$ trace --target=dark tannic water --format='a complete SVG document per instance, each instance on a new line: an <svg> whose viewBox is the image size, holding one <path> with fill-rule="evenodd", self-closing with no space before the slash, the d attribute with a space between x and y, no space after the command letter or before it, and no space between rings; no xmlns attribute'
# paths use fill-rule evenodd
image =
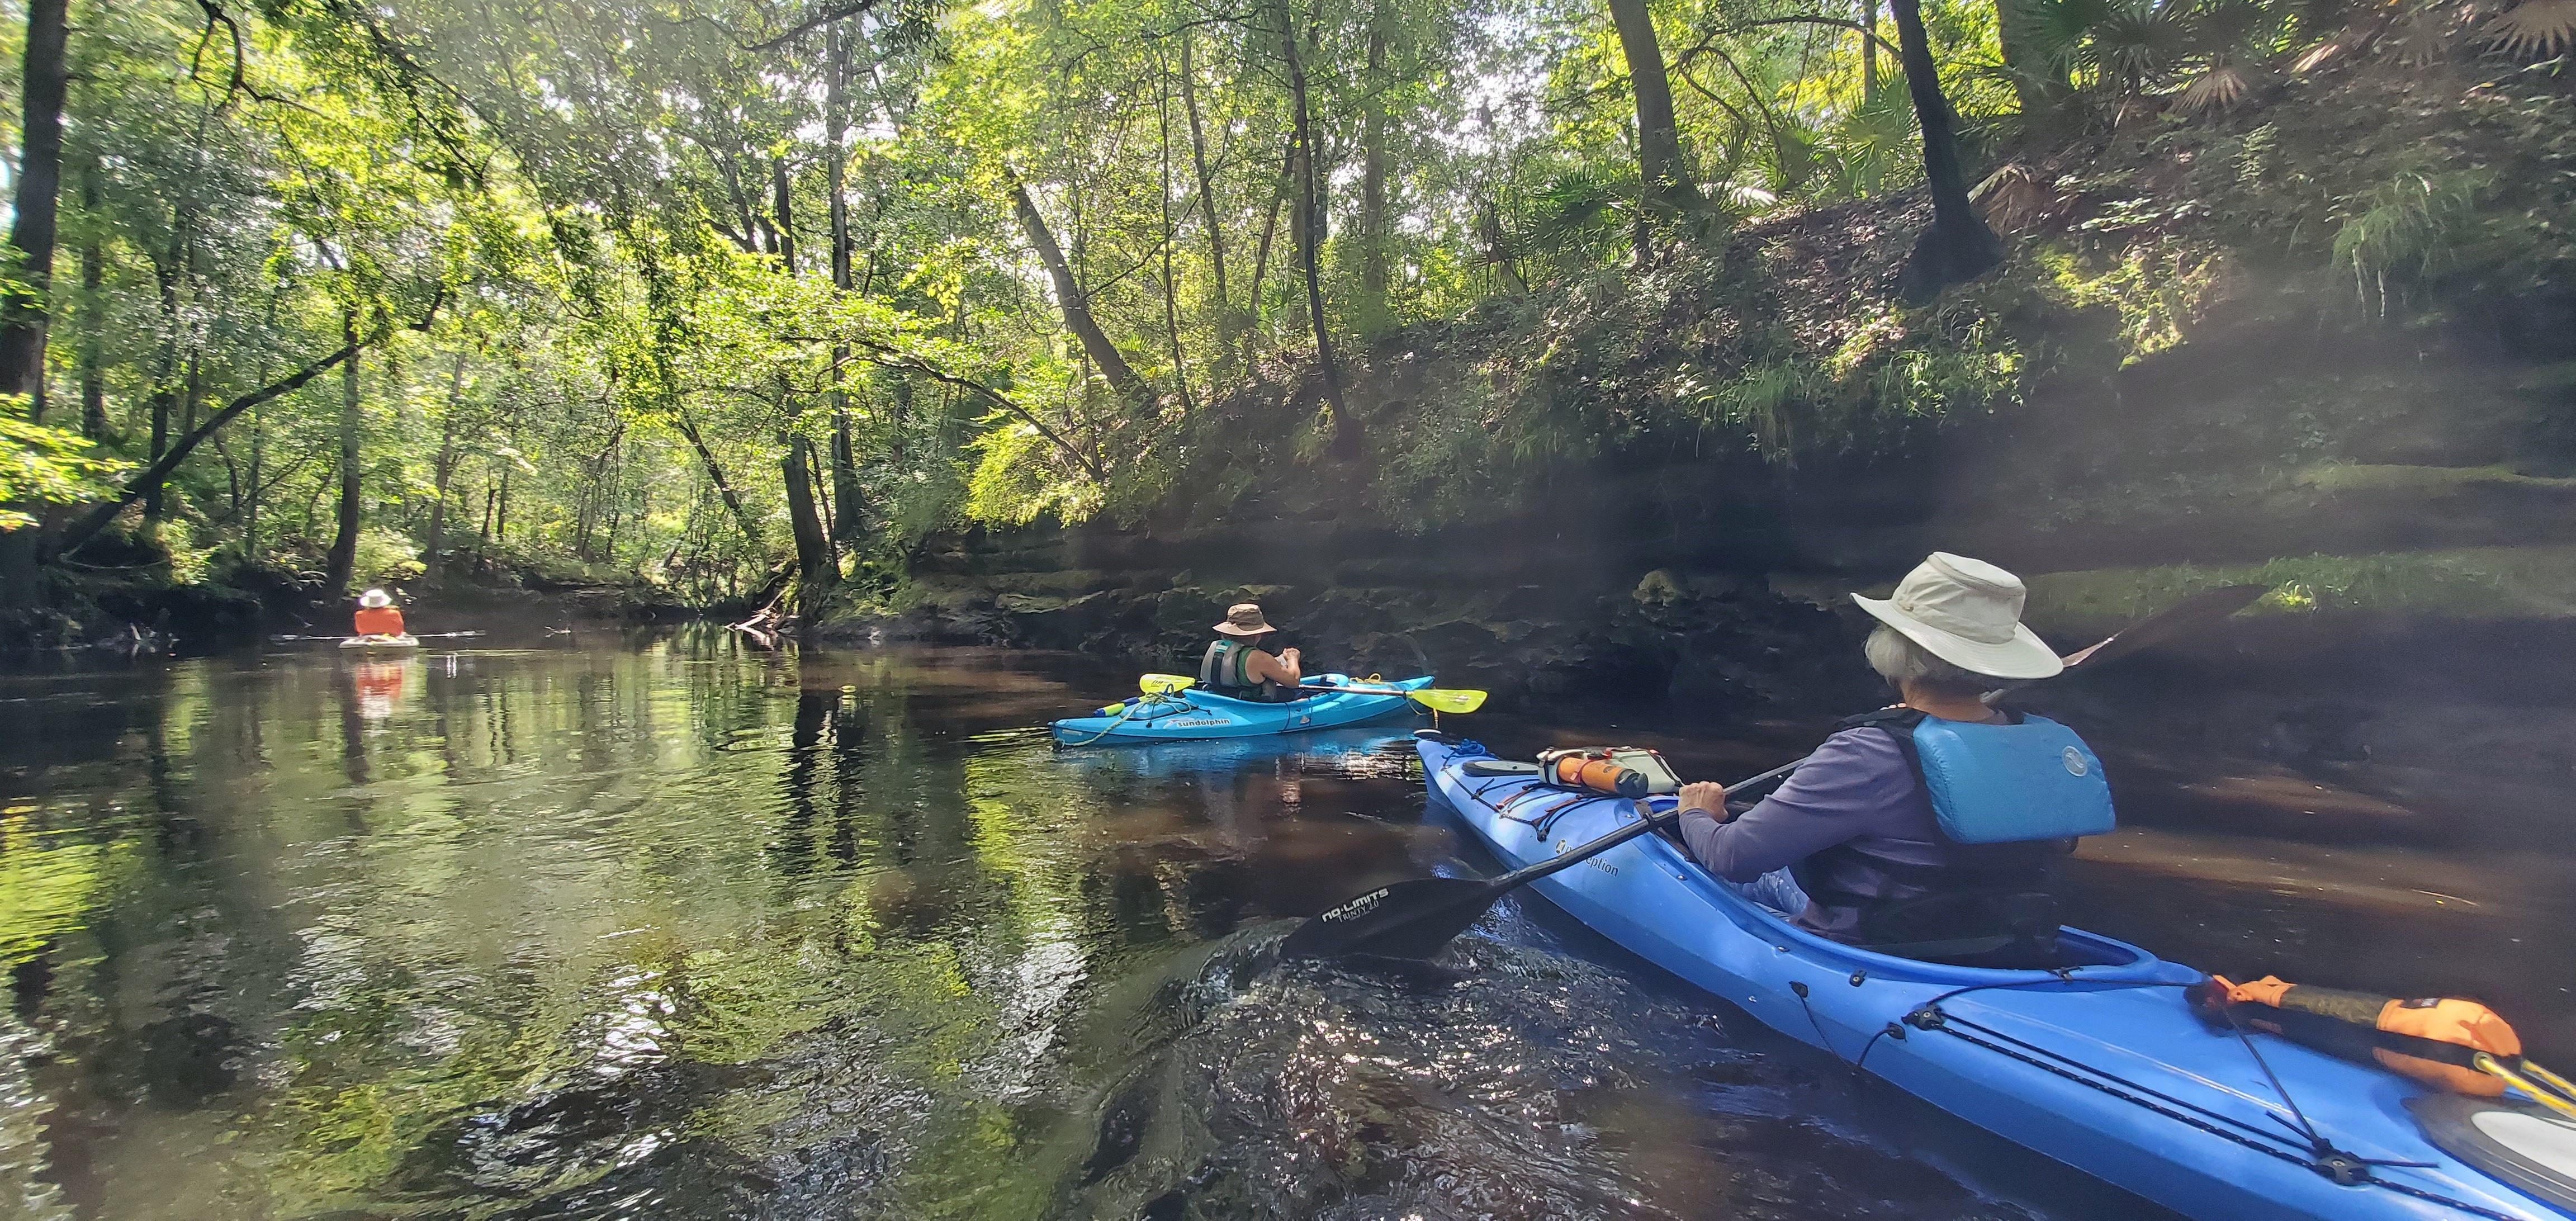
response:
<svg viewBox="0 0 2576 1221"><path fill-rule="evenodd" d="M1068 659L958 649L759 655L718 636L588 634L379 660L312 646L125 668L0 677L0 951L11 985L0 1027L0 1216L49 1218L492 1217L2086 1218L2153 1214L2134 1199L1950 1123L1602 944L1537 902L1509 908L1435 967L1399 978L1276 964L1268 952L1291 918L1383 879L1486 866L1424 802L1402 725L1281 742L1056 753L1036 724L1116 695L1134 676ZM2566 994L2565 907L2523 882L2399 885L2382 856L2285 853L2193 829L2186 818L2087 849L2087 922L2197 962L2228 955L2287 973L2367 952L2406 983L2495 976L2528 1005ZM1690 771L1730 776L1795 753L1780 742L1660 739ZM1511 746L1620 731L1483 719L1476 730ZM2478 874L2477 857L2424 861L2442 878Z"/></svg>

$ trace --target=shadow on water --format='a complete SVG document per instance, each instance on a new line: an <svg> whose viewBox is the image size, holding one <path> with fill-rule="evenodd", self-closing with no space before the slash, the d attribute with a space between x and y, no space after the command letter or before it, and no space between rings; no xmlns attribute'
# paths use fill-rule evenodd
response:
<svg viewBox="0 0 2576 1221"><path fill-rule="evenodd" d="M1272 962L1288 919L1425 868L1486 868L1425 805L1402 725L1281 740L1057 753L1037 725L1134 680L1076 659L966 650L890 650L773 658L705 634L605 634L371 660L290 648L123 671L0 676L0 950L11 988L0 1022L0 1197L41 1218L490 1217L1988 1217L2137 1215L2137 1201L1936 1117L1608 946L1540 904L1506 905L1432 968L1388 976ZM1772 745L1674 742L1691 770L1740 775ZM1542 740L1559 730L1494 721L1498 733Z"/></svg>

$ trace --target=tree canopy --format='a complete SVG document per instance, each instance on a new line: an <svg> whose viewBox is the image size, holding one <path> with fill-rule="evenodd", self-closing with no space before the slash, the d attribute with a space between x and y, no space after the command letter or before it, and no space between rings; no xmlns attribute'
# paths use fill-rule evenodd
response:
<svg viewBox="0 0 2576 1221"><path fill-rule="evenodd" d="M1 437L0 572L20 602L39 596L44 566L108 530L144 532L184 575L251 563L305 573L331 587L509 569L642 578L695 601L752 593L795 569L809 598L890 581L925 534L959 525L1142 514L1182 483L1223 489L1222 472L1262 463L1368 463L1387 456L1341 397L1343 369L1404 333L1602 273L1632 274L1771 214L1931 187L1951 246L1915 261L1937 290L1994 262L1954 132L2084 128L2142 97L2183 115L2237 105L2266 65L2336 53L2348 15L2297 0L1899 0L1817 4L1780 0L1268 0L1233 6L1198 0L816 0L785 6L736 0L119 0L24 0L10 19L14 214L51 226L18 225L0 359L25 405ZM2523 53L2557 53L2572 35L2534 20L2501 36ZM1288 443L1254 452L1245 418L1286 412L1258 434Z"/></svg>

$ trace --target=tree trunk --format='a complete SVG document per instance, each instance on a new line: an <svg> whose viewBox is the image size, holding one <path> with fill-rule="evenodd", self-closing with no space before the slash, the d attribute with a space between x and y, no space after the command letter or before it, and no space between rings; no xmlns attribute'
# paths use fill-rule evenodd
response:
<svg viewBox="0 0 2576 1221"><path fill-rule="evenodd" d="M152 394L150 401L150 433L148 460L157 465L169 449L170 395L166 387ZM156 481L148 490L143 500L143 519L149 525L160 521L165 513L161 483Z"/></svg>
<svg viewBox="0 0 2576 1221"><path fill-rule="evenodd" d="M1652 225L1686 209L1695 201L1696 193L1685 174L1669 79L1646 0L1607 0L1632 82L1636 115L1643 209L1638 232L1640 263L1650 261Z"/></svg>
<svg viewBox="0 0 2576 1221"><path fill-rule="evenodd" d="M787 447L781 470L798 560L800 585L807 605L838 582L830 545L812 491L809 442L799 433L782 429L779 441Z"/></svg>
<svg viewBox="0 0 2576 1221"><path fill-rule="evenodd" d="M1300 195L1292 227L1298 243L1324 401L1333 421L1332 453L1343 459L1360 459L1367 453L1361 427L1347 407L1320 280L1319 249L1325 222L1320 172L1317 168L1306 75L1295 36L1294 15L1290 0L1282 0L1277 9L1281 19L1282 45L1291 94L1296 186Z"/></svg>
<svg viewBox="0 0 2576 1221"><path fill-rule="evenodd" d="M157 356L150 399L151 433L150 458L157 463L166 450L169 433L169 415L176 388L173 380L184 341L179 298L181 286L194 259L186 240L195 218L190 198L184 195L172 209L172 229L166 257L154 264L164 344ZM144 520L156 524L163 516L162 486L157 482L144 500Z"/></svg>
<svg viewBox="0 0 2576 1221"><path fill-rule="evenodd" d="M1219 377L1225 374L1224 364L1245 325L1232 304L1227 282L1224 232L1218 216L1213 175L1209 166L1203 122L1195 85L1192 30L1184 25L1180 35L1180 62L1182 95L1190 129L1193 165L1198 189L1199 203L1210 254L1216 313Z"/></svg>
<svg viewBox="0 0 2576 1221"><path fill-rule="evenodd" d="M1025 186L1014 175L1010 182L1015 207L1025 233L1047 269L1067 328L1074 333L1085 353L1115 391L1141 410L1152 408L1156 394L1131 366L1098 325L1062 252Z"/></svg>
<svg viewBox="0 0 2576 1221"><path fill-rule="evenodd" d="M61 166L62 114L67 86L67 0L29 0L22 78L21 146L10 238L19 288L0 303L0 393L24 393L30 395L30 418L40 421L45 407L45 355L50 279L56 236Z"/></svg>
<svg viewBox="0 0 2576 1221"><path fill-rule="evenodd" d="M757 544L761 541L762 534L705 441L701 432L683 409L675 411L676 426L698 455L713 484L737 522L747 541Z"/></svg>
<svg viewBox="0 0 2576 1221"><path fill-rule="evenodd" d="M829 217L832 280L837 291L853 291L853 248L846 197L846 93L849 53L848 36L837 23L828 37L829 59L825 106L825 122L828 145ZM831 454L833 496L839 511L833 521L835 540L846 548L856 549L862 529L861 498L845 380L848 346L835 343L830 354L831 402L835 420Z"/></svg>
<svg viewBox="0 0 2576 1221"><path fill-rule="evenodd" d="M1195 414L1196 407L1190 388L1181 330L1173 252L1178 237L1172 207L1173 171L1171 154L1172 136L1167 91L1157 105L1160 142L1160 208L1162 229L1160 245L1161 283L1166 327L1172 362L1172 379L1185 414Z"/></svg>
<svg viewBox="0 0 2576 1221"><path fill-rule="evenodd" d="M334 541L326 559L325 589L330 597L345 595L352 575L361 517L361 455L359 373L355 310L344 309L344 342L349 355L342 365L342 398L339 425L339 490Z"/></svg>
<svg viewBox="0 0 2576 1221"><path fill-rule="evenodd" d="M96 231L98 204L97 170L94 165L84 176L83 203L86 220L81 239L82 311L83 331L79 361L79 385L82 408L82 433L95 441L106 438L108 431L104 397L103 356L107 326L103 288L104 257Z"/></svg>
<svg viewBox="0 0 2576 1221"><path fill-rule="evenodd" d="M1904 273L1906 295L1918 300L1932 297L1945 287L1972 279L2002 261L2000 244L1975 211L1968 193L1952 115L1940 86L1917 0L1891 0L1891 13L1898 28L1900 57L1921 133L1926 174L1934 206L1934 224L1917 240Z"/></svg>
<svg viewBox="0 0 2576 1221"><path fill-rule="evenodd" d="M1878 92L1877 29L1879 22L1879 0L1862 0L1862 12L1861 23L1865 29L1861 40L1864 101L1874 100Z"/></svg>
<svg viewBox="0 0 2576 1221"><path fill-rule="evenodd" d="M466 359L462 352L455 357L442 432L441 446L434 461L434 498L426 531L423 580L424 585L434 585L440 577L444 526L450 479L457 460L456 433L456 418L460 409L462 380Z"/></svg>
<svg viewBox="0 0 2576 1221"><path fill-rule="evenodd" d="M1388 303L1389 275L1389 224L1386 180L1388 172L1385 53L1386 0L1379 0L1374 8L1366 44L1366 80L1362 140L1362 168L1359 231L1361 246L1361 298L1356 314L1357 330L1364 340L1374 340L1393 325Z"/></svg>
<svg viewBox="0 0 2576 1221"><path fill-rule="evenodd" d="M791 211L792 187L785 159L781 157L772 159L773 183L773 210L776 220L775 248L786 273L792 277L798 274Z"/></svg>
<svg viewBox="0 0 2576 1221"><path fill-rule="evenodd" d="M1257 244L1256 257L1245 309L1246 327L1242 335L1243 360L1248 368L1254 361L1253 338L1259 333L1263 307L1262 294L1267 274L1280 211L1288 196L1296 166L1296 146L1293 133L1283 153L1280 171L1275 180L1273 196L1266 210L1264 224Z"/></svg>
<svg viewBox="0 0 2576 1221"><path fill-rule="evenodd" d="M251 438L249 460L249 475L250 489L245 506L242 545L244 558L256 563L260 557L261 551L259 539L261 502L267 489L264 483L264 420L261 413L254 411L251 415Z"/></svg>

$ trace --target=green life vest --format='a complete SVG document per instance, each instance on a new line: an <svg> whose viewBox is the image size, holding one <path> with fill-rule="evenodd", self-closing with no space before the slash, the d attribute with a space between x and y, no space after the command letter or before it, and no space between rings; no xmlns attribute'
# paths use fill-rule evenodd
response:
<svg viewBox="0 0 2576 1221"><path fill-rule="evenodd" d="M1251 700L1271 700L1276 698L1279 688L1275 682L1253 678L1248 671L1248 661L1255 651L1248 642L1222 638L1212 642L1204 653L1198 675L1200 685L1220 694Z"/></svg>

